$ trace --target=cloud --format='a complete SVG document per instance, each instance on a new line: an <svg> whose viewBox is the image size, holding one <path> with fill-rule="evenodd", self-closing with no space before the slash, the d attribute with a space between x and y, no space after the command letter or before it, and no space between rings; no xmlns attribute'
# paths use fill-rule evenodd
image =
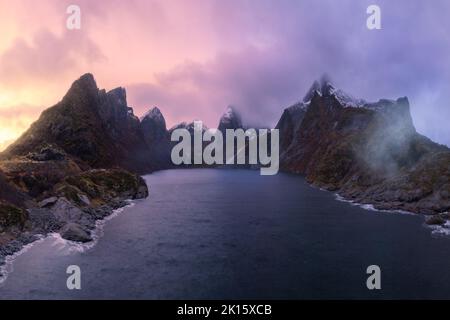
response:
<svg viewBox="0 0 450 320"><path fill-rule="evenodd" d="M36 106L24 104L19 105L15 105L5 108L0 108L0 152L4 149L21 135L24 131L28 129L29 125L38 118L40 113L43 108L42 106Z"/></svg>
<svg viewBox="0 0 450 320"><path fill-rule="evenodd" d="M215 126L218 118L228 104L233 104L242 110L244 119L250 120L256 125L274 125L285 107L301 99L313 80L325 72L330 74L336 85L355 96L371 100L408 96L411 102L412 114L419 131L430 135L439 142L450 143L450 129L446 129L446 121L434 115L449 114L450 88L445 84L450 83L450 45L448 31L450 27L446 14L450 11L450 4L442 1L431 6L419 1L408 1L408 11L403 10L405 2L379 1L382 12L382 30L370 31L366 28L366 9L370 1L313 1L269 1L247 2L215 2L211 12L214 31L229 45L217 52L213 60L197 62L188 61L170 70L155 75L155 81L128 85L130 102L141 112L150 105L159 105L169 118L176 120L183 119L202 118L211 126Z"/></svg>
<svg viewBox="0 0 450 320"><path fill-rule="evenodd" d="M66 31L60 36L53 33L47 30L41 30L35 34L31 42L28 42L21 38L16 39L12 46L3 52L0 57L0 82L5 85L21 85L45 79L46 81L59 79L75 69L91 66L95 62L101 61L104 57L98 46L84 33L80 31Z"/></svg>
<svg viewBox="0 0 450 320"><path fill-rule="evenodd" d="M373 0L304 0L300 1L286 0L197 0L193 3L184 1L112 0L101 2L82 0L77 1L82 10L82 32L64 31L65 8L71 1L42 1L35 11L25 11L29 4L24 0L17 11L22 25L31 18L33 23L25 24L26 32L0 55L0 85L44 87L60 84L57 90L47 90L55 101L61 97L69 80L88 70L95 75L100 86L126 86L129 102L140 115L149 107L158 105L166 116L169 126L180 121L200 118L213 128L227 105L232 104L241 110L244 119L252 125L274 125L285 107L301 99L314 79L327 72L337 86L355 96L371 100L409 96L414 121L419 131L440 142L450 144L450 128L447 123L450 114L450 21L447 16L450 11L450 1L436 0L432 5L420 0L376 0L381 9L382 29L371 31L366 28L366 8ZM32 105L44 102L25 101ZM41 26L44 30L36 31L36 26Z"/></svg>

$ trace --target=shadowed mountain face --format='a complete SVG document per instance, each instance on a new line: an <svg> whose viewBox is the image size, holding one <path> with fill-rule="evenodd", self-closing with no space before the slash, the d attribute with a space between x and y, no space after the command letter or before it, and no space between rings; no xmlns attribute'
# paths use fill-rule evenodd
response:
<svg viewBox="0 0 450 320"><path fill-rule="evenodd" d="M234 129L232 130L244 128L243 127L242 120L240 115L237 111L233 106L229 106L221 117L217 128L219 130L225 135L226 129Z"/></svg>
<svg viewBox="0 0 450 320"><path fill-rule="evenodd" d="M297 103L285 109L281 117L276 126L279 131L280 143L280 152L285 152L293 142L294 135L302 122L307 110L307 105L303 103Z"/></svg>
<svg viewBox="0 0 450 320"><path fill-rule="evenodd" d="M141 123L140 124L142 133L148 149L150 150L150 163L156 168L164 168L170 166L171 161L170 158L170 138L169 133L166 127L166 123L164 117L161 112L156 106L147 112L141 119Z"/></svg>
<svg viewBox="0 0 450 320"><path fill-rule="evenodd" d="M386 100L370 103L355 99L335 88L328 82L314 83L304 101L285 110L277 126L280 131L280 161L282 168L287 171L304 174L311 183L330 190L338 190L344 196L358 202L375 204L377 208L401 209L416 212L427 213L446 212L450 207L450 150L429 140L416 132L410 115L408 98L400 98L394 101Z"/></svg>
<svg viewBox="0 0 450 320"><path fill-rule="evenodd" d="M145 133L152 134L147 125L144 131L139 120L133 113L132 109L127 106L125 89L117 88L108 92L98 89L92 74L86 74L73 83L71 87L61 102L43 112L39 119L14 143L4 152L3 157L24 156L39 149L48 144L55 145L69 155L84 162L88 165L95 168L104 168L119 167L138 172L149 172L156 169L154 158L151 148L147 143L154 138L145 137ZM162 121L165 127L165 122L162 117Z"/></svg>

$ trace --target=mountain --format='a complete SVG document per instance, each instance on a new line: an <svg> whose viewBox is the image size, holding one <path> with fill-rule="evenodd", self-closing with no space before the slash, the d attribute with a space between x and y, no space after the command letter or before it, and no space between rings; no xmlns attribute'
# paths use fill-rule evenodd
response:
<svg viewBox="0 0 450 320"><path fill-rule="evenodd" d="M173 132L178 129L186 129L190 133L191 141L191 159L190 157L191 164L183 164L179 166L189 168L193 167L197 168L202 167L208 167L208 165L204 164L199 165L194 163L195 152L194 146L195 122L201 120L195 120L191 122L182 122L173 126L169 131L169 137L171 137ZM202 122L201 134L202 138L204 134L209 128ZM180 141L170 141L170 150L177 145ZM209 143L202 140L202 146L201 153L203 154L204 149ZM170 159L170 165L173 166L173 165Z"/></svg>
<svg viewBox="0 0 450 320"><path fill-rule="evenodd" d="M75 159L81 161L94 168L102 168L119 167L138 172L150 172L153 168L150 159L151 153L145 141L139 119L133 114L133 110L127 106L125 89L117 88L108 92L98 89L92 74L85 74L73 83L70 89L60 102L43 112L38 120L15 142L3 152L2 158L9 158L26 155L40 149L46 145L51 144L56 146Z"/></svg>
<svg viewBox="0 0 450 320"><path fill-rule="evenodd" d="M228 106L224 113L221 117L217 128L219 130L225 135L226 129L231 129L235 130L236 129L243 128L242 120L240 115L237 111L233 106Z"/></svg>
<svg viewBox="0 0 450 320"><path fill-rule="evenodd" d="M333 86L328 80L323 79L314 83L302 102L286 109L277 125L280 132L280 161L282 170L303 174L309 182L322 188L336 191L346 198L359 203L369 203L380 209L393 209L432 214L445 212L450 209L450 150L446 147L435 143L416 132L410 113L409 103L406 97L395 100L382 99L374 103L370 103L354 98Z"/></svg>
<svg viewBox="0 0 450 320"><path fill-rule="evenodd" d="M165 168L170 166L170 139L169 132L166 127L165 119L159 108L155 107L144 114L140 122L141 130L145 141L151 153L150 161L153 167L160 168Z"/></svg>
<svg viewBox="0 0 450 320"><path fill-rule="evenodd" d="M60 232L67 240L88 241L96 220L104 217L117 208L126 204L123 200L147 197L148 190L144 180L138 174L171 167L170 150L177 142L169 141L174 129L183 128L194 134L194 123L181 123L167 131L165 118L157 107L152 108L139 120L127 103L125 89L120 87L110 91L100 90L91 74L85 74L74 82L62 100L42 113L38 120L15 142L0 155L0 265L4 256L20 250L21 246L34 240L37 234ZM448 218L447 212L450 208L450 149L433 142L416 131L411 117L408 98L404 97L394 100L382 99L377 102L369 102L355 98L334 86L326 76L314 82L301 101L285 109L276 127L280 133L280 164L282 170L304 175L311 184L336 192L347 199L360 203L370 204L379 209L395 209L434 215L431 223L444 223ZM233 107L228 107L220 119L218 129L223 133L228 129L245 129L238 111ZM249 143L245 144L247 164ZM202 134L208 129L203 125ZM203 142L202 149L210 142ZM243 165L247 168L258 167Z"/></svg>
<svg viewBox="0 0 450 320"><path fill-rule="evenodd" d="M287 150L290 145L292 145L294 134L297 130L300 125L307 110L307 104L300 102L289 107L284 110L281 117L278 122L275 128L279 130L280 146L280 156Z"/></svg>
<svg viewBox="0 0 450 320"><path fill-rule="evenodd" d="M189 122L182 122L173 126L173 127L169 129L169 135L171 135L174 130L179 129L184 129L188 130L191 135L195 134L194 133L194 122L197 121L201 121L199 120L194 120L194 121L187 123ZM202 125L202 133L203 135L205 131L209 129L208 128L203 122Z"/></svg>
<svg viewBox="0 0 450 320"><path fill-rule="evenodd" d="M142 125L140 120L133 114L133 109L127 106L125 89L119 87L110 91L99 90L92 75L85 74L73 83L67 93L59 103L44 111L36 122L15 142L0 155L0 265L4 262L5 256L15 253L24 245L37 239L38 235L58 232L66 239L84 242L92 240L90 233L96 226L96 220L101 219L110 214L116 209L127 204L124 200L142 198L148 196L148 189L145 181L135 172L149 172L158 168L155 142L160 141L159 128L151 129L159 125L156 121Z"/></svg>

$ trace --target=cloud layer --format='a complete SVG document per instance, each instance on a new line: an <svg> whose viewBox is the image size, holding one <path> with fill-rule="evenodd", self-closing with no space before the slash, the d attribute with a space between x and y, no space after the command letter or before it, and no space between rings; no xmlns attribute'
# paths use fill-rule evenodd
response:
<svg viewBox="0 0 450 320"><path fill-rule="evenodd" d="M293 0L239 0L155 1L141 0L123 1L111 0L103 2L78 1L82 11L82 29L74 33L64 29L65 9L70 1L42 0L37 10L39 17L24 10L28 1L18 1L16 10L9 9L14 18L0 23L3 30L14 30L9 42L0 46L0 90L18 90L41 87L48 95L38 101L16 101L10 105L25 104L41 105L49 100L55 102L62 96L72 80L88 70L94 74L100 87L126 86L130 105L140 114L155 105L160 106L170 126L182 120L202 119L213 128L226 106L232 104L241 110L245 119L253 125L274 125L285 107L301 99L313 80L323 73L329 74L337 86L355 96L371 100L409 96L414 121L419 131L442 143L450 144L450 126L446 125L450 117L450 38L449 1L439 0L428 3L419 0L375 1L381 7L382 29L370 31L366 27L366 8L374 1L358 0L331 1ZM21 29L5 24L24 20L34 22Z"/></svg>

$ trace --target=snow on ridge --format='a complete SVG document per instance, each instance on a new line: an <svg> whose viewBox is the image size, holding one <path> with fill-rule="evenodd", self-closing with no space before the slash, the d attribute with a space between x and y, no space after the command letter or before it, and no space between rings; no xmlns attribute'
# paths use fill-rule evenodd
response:
<svg viewBox="0 0 450 320"><path fill-rule="evenodd" d="M339 102L343 107L352 107L357 108L366 106L367 102L363 99L355 98L349 94L340 89L336 89L336 87L330 82L326 76L324 76L318 81L314 81L312 85L303 99L303 103L307 104L310 103L314 95L317 95L321 97L329 97L334 96Z"/></svg>
<svg viewBox="0 0 450 320"><path fill-rule="evenodd" d="M345 107L350 107L357 108L364 107L367 103L364 99L356 98L348 94L341 90L335 90L335 88L331 94Z"/></svg>

